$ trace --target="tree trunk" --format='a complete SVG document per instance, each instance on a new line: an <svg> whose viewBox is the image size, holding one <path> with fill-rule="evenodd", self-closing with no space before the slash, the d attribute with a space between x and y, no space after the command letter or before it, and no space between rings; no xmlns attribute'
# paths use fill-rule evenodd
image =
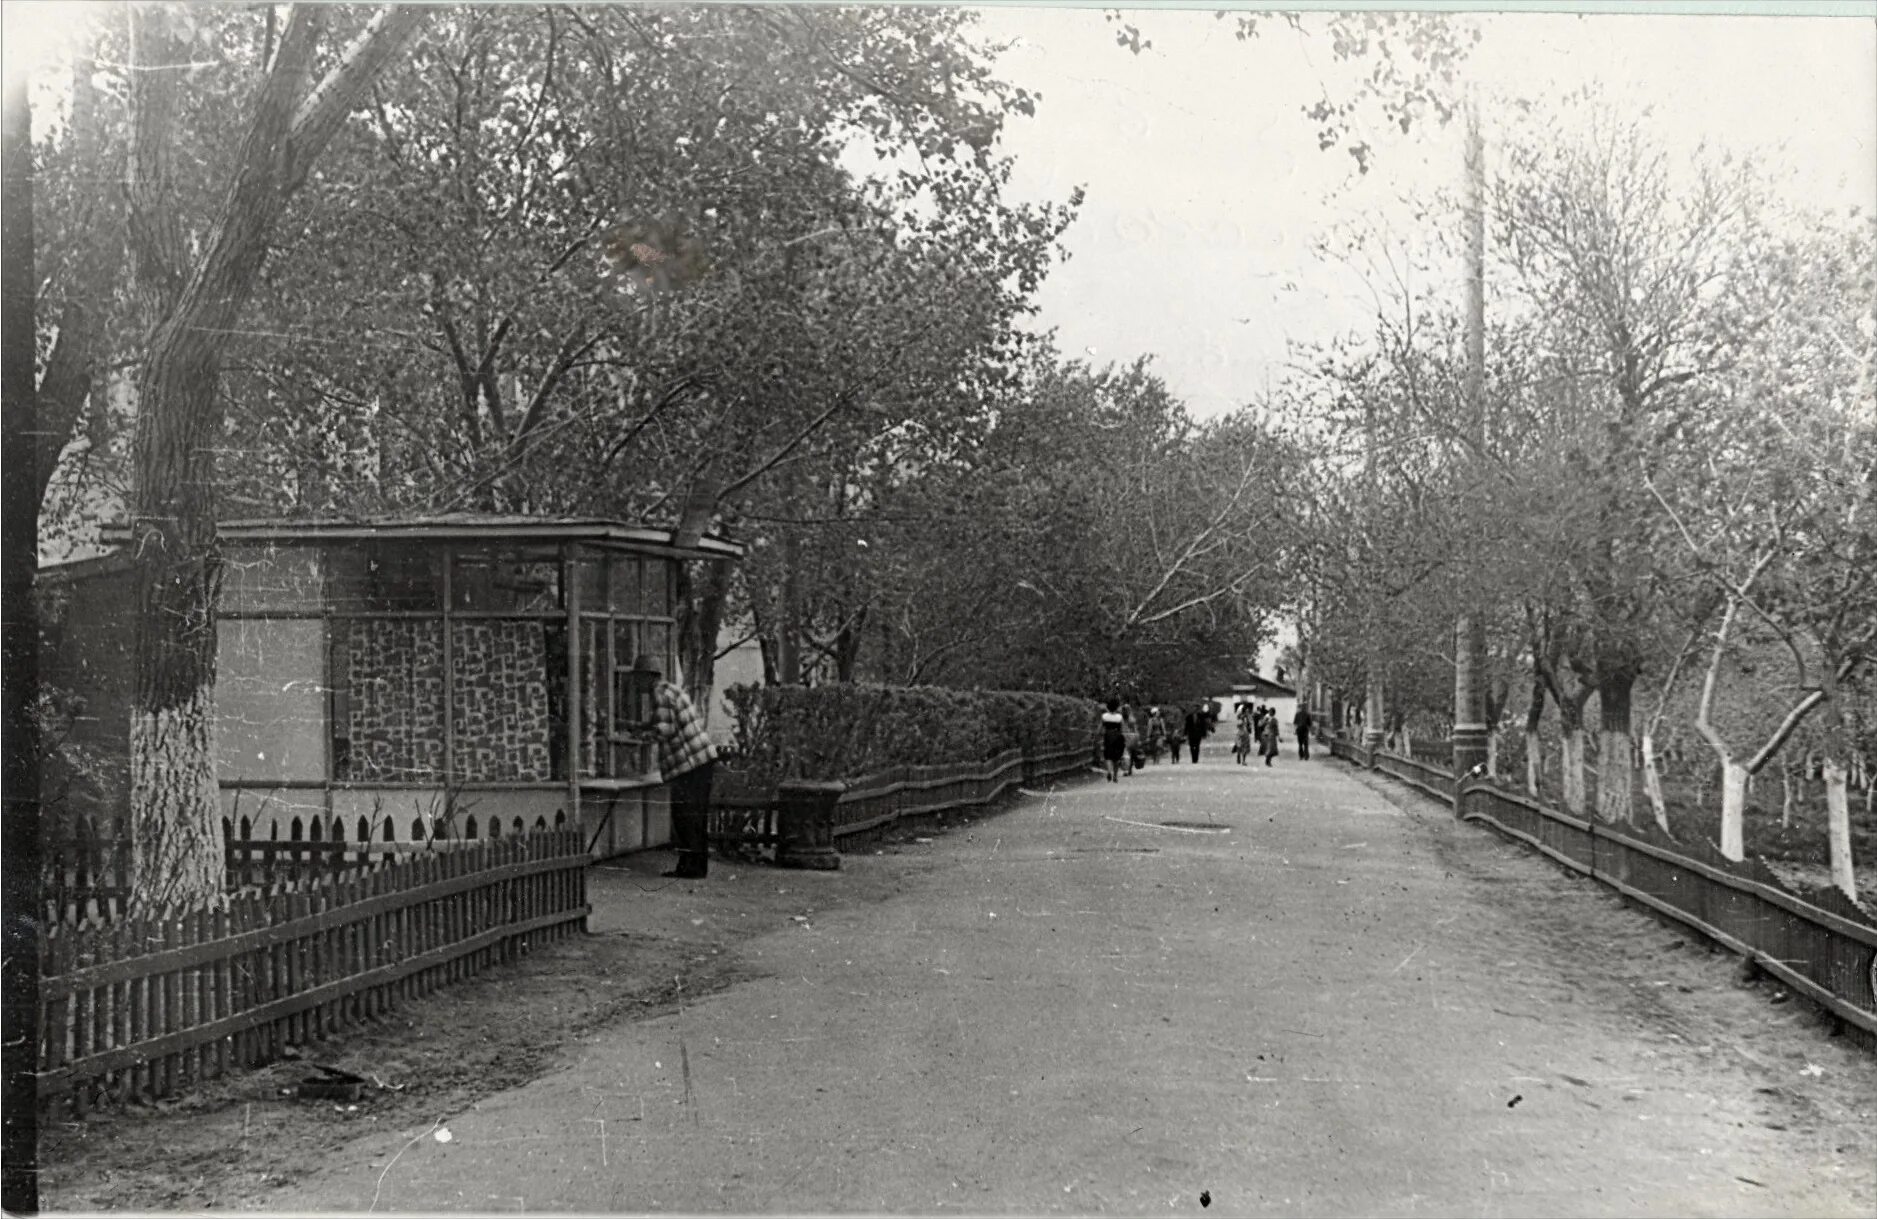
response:
<svg viewBox="0 0 1877 1219"><path fill-rule="evenodd" d="M1585 737L1581 722L1567 722L1562 728L1561 760L1563 800L1566 811L1579 816L1585 814L1586 802L1585 756Z"/></svg>
<svg viewBox="0 0 1877 1219"><path fill-rule="evenodd" d="M1851 736L1846 720L1836 657L1829 659L1825 670L1822 734L1823 774L1826 787L1827 827L1830 866L1834 883L1848 896L1855 899L1857 895L1850 827L1847 783L1850 760L1861 760L1853 750Z"/></svg>
<svg viewBox="0 0 1877 1219"><path fill-rule="evenodd" d="M1606 822L1631 824L1634 813L1634 768L1631 732L1631 696L1634 678L1630 673L1601 681L1597 690L1600 707L1599 772L1597 796L1599 814Z"/></svg>
<svg viewBox="0 0 1877 1219"><path fill-rule="evenodd" d="M800 578L801 548L794 525L784 525L783 564L777 640L777 669L779 682L784 685L799 685L802 681L802 635Z"/></svg>
<svg viewBox="0 0 1877 1219"><path fill-rule="evenodd" d="M3 1054L5 1122L0 1141L0 1206L17 1215L39 1211L37 1085L39 1028L41 873L40 735L36 715L39 691L39 631L34 592L41 484L26 474L42 464L36 458L39 407L35 382L36 292L31 125L26 72L10 70L5 84L3 141L0 145L0 200L6 219L0 238L0 365L3 445L10 474L1 493L0 613L0 686L4 691L3 819L0 823L0 849L4 854L4 923L0 969L7 1006Z"/></svg>
<svg viewBox="0 0 1877 1219"><path fill-rule="evenodd" d="M187 252L175 204L166 125L180 108L177 46L161 6L132 10L133 112L132 232L140 289L154 316L139 377L131 504L137 618L130 734L132 793L130 856L133 912L144 913L172 904L199 905L220 898L223 873L213 743L216 648L215 608L220 579L215 456L224 429L219 377L222 352L259 277L279 215L355 102L408 38L423 15L413 8L380 11L310 92L306 86L326 15L315 7L296 6L251 107L251 117L239 145L231 185L199 254Z"/></svg>
<svg viewBox="0 0 1877 1219"><path fill-rule="evenodd" d="M1848 789L1848 767L1836 757L1826 759L1823 766L1826 794L1830 867L1834 884L1853 900L1857 899L1857 892L1850 829Z"/></svg>
<svg viewBox="0 0 1877 1219"><path fill-rule="evenodd" d="M1794 786L1790 759L1782 758L1780 770L1782 783L1782 807L1781 820L1782 828L1790 828L1795 800Z"/></svg>
<svg viewBox="0 0 1877 1219"><path fill-rule="evenodd" d="M835 643L836 681L849 684L854 682L857 663L860 652L864 629L869 614L867 609L863 608L850 617L839 630Z"/></svg>
<svg viewBox="0 0 1877 1219"><path fill-rule="evenodd" d="M1720 849L1725 858L1736 861L1744 860L1744 815L1750 774L1744 765L1730 758L1722 758L1722 801Z"/></svg>
<svg viewBox="0 0 1877 1219"><path fill-rule="evenodd" d="M758 634L757 640L763 671L763 684L767 687L773 687L780 684L776 653L777 649L774 641L768 634Z"/></svg>
<svg viewBox="0 0 1877 1219"><path fill-rule="evenodd" d="M730 569L727 561L704 560L680 563L677 586L679 614L678 627L679 658L687 694L707 726L711 715L717 642L730 583Z"/></svg>
<svg viewBox="0 0 1877 1219"><path fill-rule="evenodd" d="M130 730L132 805L130 860L135 910L207 903L221 894L223 868L213 742L216 630L214 612L222 567L216 535L214 450L220 423L217 359L202 331L164 327L156 336L138 382L134 496L137 667Z"/></svg>
<svg viewBox="0 0 1877 1219"><path fill-rule="evenodd" d="M1546 687L1542 674L1534 672L1531 695L1523 727L1526 764L1526 792L1534 798L1539 796L1543 770L1542 743L1540 732L1546 699Z"/></svg>
<svg viewBox="0 0 1877 1219"><path fill-rule="evenodd" d="M1567 811L1578 816L1585 816L1587 808L1584 708L1590 694L1586 687L1567 697L1556 697L1560 713L1561 747L1560 765L1563 800Z"/></svg>
<svg viewBox="0 0 1877 1219"><path fill-rule="evenodd" d="M1656 824L1668 836L1673 837L1666 811L1666 804L1651 730L1645 728L1641 738L1641 750L1643 765L1643 782Z"/></svg>

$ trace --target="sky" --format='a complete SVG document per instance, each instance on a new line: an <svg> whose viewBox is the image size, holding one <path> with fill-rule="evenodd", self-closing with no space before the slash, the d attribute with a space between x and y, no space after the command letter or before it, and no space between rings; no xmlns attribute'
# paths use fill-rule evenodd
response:
<svg viewBox="0 0 1877 1219"><path fill-rule="evenodd" d="M1235 39L1236 15L1182 6L1119 10L1151 45L1135 56L1116 44L1112 10L1069 0L1046 7L998 4L980 10L980 31L1011 48L999 59L998 75L1042 95L1036 116L1009 116L1002 150L1016 159L1012 190L1019 199L1063 201L1077 184L1087 188L1079 218L1063 239L1069 258L1053 270L1039 296L1038 327L1056 329L1062 351L1100 365L1146 356L1196 416L1213 417L1281 385L1296 345L1368 328L1377 307L1371 274L1347 255L1351 226L1380 226L1405 245L1458 216L1438 212L1417 221L1406 199L1457 189L1462 169L1458 126L1419 125L1407 139L1366 131L1378 149L1372 173L1358 176L1347 152L1320 150L1302 107L1326 95L1353 96L1357 78L1332 53L1319 23L1303 36L1268 16L1253 41ZM1877 2L1814 0L1811 6L1863 12L1864 17L1515 13L1466 14L1483 32L1467 71L1481 101L1488 152L1524 119L1505 99L1524 96L1551 117L1550 100L1588 82L1650 119L1667 147L1680 152L1703 140L1744 153L1797 200L1877 211ZM71 9L65 2L7 0L9 73L59 40Z"/></svg>
<svg viewBox="0 0 1877 1219"><path fill-rule="evenodd" d="M1409 244L1442 214L1416 221L1405 199L1458 188L1462 164L1460 128L1429 124L1404 141L1376 131L1377 161L1365 177L1343 150L1321 151L1303 105L1354 86L1321 31L1304 37L1269 19L1251 42L1234 39L1235 20L1206 11L1128 10L1124 17L1153 45L1136 56L1120 46L1102 8L998 7L982 10L980 31L1012 46L999 60L999 76L1042 94L1036 117L1007 120L1002 147L1016 162L1012 185L1017 198L1062 200L1079 183L1088 195L1063 244L1070 255L1040 291L1038 325L1056 328L1061 350L1099 365L1153 354L1157 370L1197 417L1218 415L1281 383L1293 345L1367 327L1377 308L1369 277L1345 253L1350 226L1381 225ZM1468 72L1481 103L1489 163L1495 138L1548 138L1508 98L1533 100L1538 123L1557 122L1551 99L1595 82L1614 103L1643 118L1679 160L1703 142L1747 157L1790 198L1821 206L1877 208L1877 20L1843 17L1486 14Z"/></svg>

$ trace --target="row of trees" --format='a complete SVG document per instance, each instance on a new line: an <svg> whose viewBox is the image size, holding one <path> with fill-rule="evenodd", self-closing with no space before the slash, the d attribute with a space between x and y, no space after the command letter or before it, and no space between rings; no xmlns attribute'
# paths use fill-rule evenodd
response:
<svg viewBox="0 0 1877 1219"><path fill-rule="evenodd" d="M1580 96L1546 133L1504 131L1484 205L1489 244L1482 396L1472 404L1463 315L1441 292L1421 292L1401 250L1372 249L1383 303L1374 332L1321 348L1299 394L1334 457L1317 466L1320 498L1341 508L1304 551L1315 671L1346 692L1380 681L1388 731L1452 721L1456 615L1482 611L1488 626L1487 718L1496 735L1521 707L1527 780L1535 789L1542 766L1541 723L1556 708L1565 805L1587 809L1587 713L1595 707L1596 815L1617 822L1637 816L1638 786L1664 829L1663 740L1703 741L1724 775L1720 846L1740 859L1746 780L1782 751L1802 747L1823 770L1835 883L1854 893L1846 778L1877 751L1869 661L1877 640L1877 387L1877 220L1867 213L1815 214L1779 201L1750 167L1702 150L1688 164L1651 140L1644 125Z"/></svg>
<svg viewBox="0 0 1877 1219"><path fill-rule="evenodd" d="M997 133L1040 99L1002 80L967 11L939 8L203 8L154 6L97 12L37 97L42 548L54 551L127 507L135 528L141 602L132 774L139 896L152 905L218 890L211 732L219 517L517 512L716 522L752 545L747 563L693 570L681 591L684 670L703 696L725 631L759 637L773 681L870 679L1099 693L1120 685L1184 696L1240 670L1280 595L1276 572L1292 523L1278 496L1298 466L1293 449L1247 415L1199 425L1146 366L1096 370L1065 361L1025 320L1080 196L1035 206L1011 200Z"/></svg>

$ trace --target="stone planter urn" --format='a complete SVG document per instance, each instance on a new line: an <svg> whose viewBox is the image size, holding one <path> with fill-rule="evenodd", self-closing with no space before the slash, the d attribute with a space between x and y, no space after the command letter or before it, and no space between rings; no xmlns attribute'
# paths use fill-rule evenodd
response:
<svg viewBox="0 0 1877 1219"><path fill-rule="evenodd" d="M819 870L838 870L841 858L833 845L836 804L847 785L837 781L788 780L778 784L778 843L775 861L778 866Z"/></svg>

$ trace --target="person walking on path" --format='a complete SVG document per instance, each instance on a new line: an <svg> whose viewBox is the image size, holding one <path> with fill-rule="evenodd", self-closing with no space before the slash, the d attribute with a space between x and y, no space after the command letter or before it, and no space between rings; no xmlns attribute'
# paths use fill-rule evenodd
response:
<svg viewBox="0 0 1877 1219"><path fill-rule="evenodd" d="M663 679L660 661L650 654L640 654L633 662L633 671L653 676L653 718L636 726L652 732L656 740L659 771L670 792L673 843L678 855L676 867L663 875L685 879L704 879L708 870L708 824L711 787L717 753L691 700L678 685Z"/></svg>
<svg viewBox="0 0 1877 1219"><path fill-rule="evenodd" d="M1126 756L1124 774L1131 775L1144 764L1141 752L1141 736L1130 705L1124 704L1121 709L1123 724L1123 737Z"/></svg>
<svg viewBox="0 0 1877 1219"><path fill-rule="evenodd" d="M1236 762L1241 765L1247 764L1253 737L1253 723L1254 713L1251 704L1240 704L1236 718L1236 734L1233 755Z"/></svg>
<svg viewBox="0 0 1877 1219"><path fill-rule="evenodd" d="M1293 718L1293 724L1296 734L1299 760L1309 760L1310 733L1313 726L1314 718L1306 706L1300 703Z"/></svg>
<svg viewBox="0 0 1877 1219"><path fill-rule="evenodd" d="M1263 718L1261 733L1261 752L1267 766L1271 765L1278 752L1279 730L1275 711L1267 711Z"/></svg>
<svg viewBox="0 0 1877 1219"><path fill-rule="evenodd" d="M1102 736L1102 753L1107 781L1118 782L1118 771L1126 749L1123 718L1120 712L1120 699L1111 697L1106 703L1106 708L1100 717Z"/></svg>
<svg viewBox="0 0 1877 1219"><path fill-rule="evenodd" d="M1204 703L1195 705L1186 715L1184 722L1185 734L1189 745L1191 761L1195 764L1199 761L1201 742L1210 727Z"/></svg>
<svg viewBox="0 0 1877 1219"><path fill-rule="evenodd" d="M1159 707L1155 705L1150 707L1147 723L1147 729L1145 747L1148 761L1158 762L1161 751L1165 744L1167 735L1165 719Z"/></svg>

